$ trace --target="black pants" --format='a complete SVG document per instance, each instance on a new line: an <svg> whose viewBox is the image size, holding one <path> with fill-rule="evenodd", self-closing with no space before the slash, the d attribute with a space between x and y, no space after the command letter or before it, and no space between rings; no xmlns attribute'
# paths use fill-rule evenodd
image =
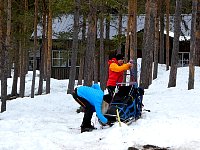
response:
<svg viewBox="0 0 200 150"><path fill-rule="evenodd" d="M73 97L76 101L77 102L84 108L84 115L81 127L82 127L86 128L91 126L91 121L93 113L95 109L94 110L94 106L91 105L87 100L83 98L78 96L77 93L77 88L75 88L75 90L72 95Z"/></svg>
<svg viewBox="0 0 200 150"><path fill-rule="evenodd" d="M115 91L116 86L107 86L108 92L110 96L111 94L112 98Z"/></svg>

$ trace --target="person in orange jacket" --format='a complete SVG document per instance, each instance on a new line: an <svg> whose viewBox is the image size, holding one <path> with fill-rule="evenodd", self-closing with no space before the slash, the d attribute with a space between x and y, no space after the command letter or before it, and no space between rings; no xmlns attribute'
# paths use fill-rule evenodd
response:
<svg viewBox="0 0 200 150"><path fill-rule="evenodd" d="M125 64L124 63L124 59L123 55L119 54L117 54L115 58L112 58L112 59L108 61L109 68L107 84L108 93L109 93L112 97L116 87L116 83L119 83L123 81L123 75L124 71L129 70L132 66L133 64L129 62Z"/></svg>

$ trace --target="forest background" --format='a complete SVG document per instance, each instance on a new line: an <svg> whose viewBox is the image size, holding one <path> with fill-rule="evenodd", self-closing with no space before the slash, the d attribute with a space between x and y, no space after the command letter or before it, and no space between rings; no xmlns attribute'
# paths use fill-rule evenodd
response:
<svg viewBox="0 0 200 150"><path fill-rule="evenodd" d="M6 101L18 97L24 97L26 75L28 71L28 53L30 50L33 54L33 72L31 94L32 99L36 95L46 94L50 93L51 79L51 61L52 39L52 22L53 18L66 14L74 14L74 21L73 30L71 34L73 41L72 46L71 65L69 77L69 81L67 93L71 93L74 89L76 70L77 58L77 54L81 53L80 65L79 69L78 84L90 85L94 82L100 82L101 88L105 90L106 86L107 73L108 67L106 63L109 57L109 50L110 41L109 37L110 19L110 15L115 14L119 19L118 34L115 38L115 42L117 53L122 53L121 48L122 42L125 42L125 60L133 59L133 63L137 64L137 44L136 19L138 14L145 14L145 25L142 44L142 60L140 78L137 77L137 65L135 65L132 70L134 77L134 81L139 83L139 86L147 89L152 82L152 80L157 78L158 67L158 63L162 64L166 63L166 70L170 70L170 74L168 87L176 87L176 79L178 58L181 14L192 14L192 26L190 42L190 56L188 84L188 89L194 89L194 66L199 66L200 60L199 53L200 27L199 29L200 11L200 0L109 0L0 0L0 66L1 88L1 112L6 111ZM174 15L174 33L173 50L171 60L171 64L169 64L169 15ZM40 60L40 77L38 91L39 92L35 93L36 57L36 50L41 49ZM124 14L128 16L127 30L128 36L122 35L121 26L121 19ZM7 93L7 80L11 75L11 69L14 70L13 84L11 93ZM37 35L37 27L38 23L42 23L42 38L40 43ZM98 49L97 47L96 28L97 30L97 19L100 23L100 35ZM79 49L80 45L78 37L79 32L82 32L81 50ZM164 45L164 30L166 30L166 43ZM33 32L33 43L30 39ZM82 16L84 22L79 22ZM164 49L166 49L166 55L164 55ZM18 81L20 85L18 90ZM82 31L79 30L82 26Z"/></svg>

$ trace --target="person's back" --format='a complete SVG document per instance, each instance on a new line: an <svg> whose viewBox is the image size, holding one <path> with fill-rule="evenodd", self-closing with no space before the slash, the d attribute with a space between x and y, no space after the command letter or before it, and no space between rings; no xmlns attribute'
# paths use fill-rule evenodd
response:
<svg viewBox="0 0 200 150"><path fill-rule="evenodd" d="M84 115L83 120L81 126L81 133L84 132L89 132L95 129L96 129L92 124L91 126L91 121L93 113L94 112L96 111L96 114L102 124L106 124L108 123L108 119L103 115L102 108L102 104L104 100L110 102L111 100L112 99L108 96L103 94L105 93L103 92L98 84L94 84L90 87L86 86L82 86L75 88L75 89L72 95L75 100L84 108Z"/></svg>
<svg viewBox="0 0 200 150"><path fill-rule="evenodd" d="M95 107L95 110L98 117L101 121L103 123L107 123L107 120L103 115L101 111L103 98L104 94L104 92L103 92L98 84L94 84L92 87L84 86L79 87L77 91L78 96L79 96L87 100L91 105Z"/></svg>
<svg viewBox="0 0 200 150"><path fill-rule="evenodd" d="M79 87L77 93L79 96L84 98L90 102L94 107L95 105L95 103L101 103L102 101L103 96L104 94L102 90L100 88L98 84L94 84L92 87L84 86Z"/></svg>

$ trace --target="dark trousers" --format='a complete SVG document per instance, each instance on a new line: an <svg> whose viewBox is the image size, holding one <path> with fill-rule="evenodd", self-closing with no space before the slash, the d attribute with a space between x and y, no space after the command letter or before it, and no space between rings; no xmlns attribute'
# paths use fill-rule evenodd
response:
<svg viewBox="0 0 200 150"><path fill-rule="evenodd" d="M116 86L107 86L108 92L110 96L111 94L112 98L115 91Z"/></svg>
<svg viewBox="0 0 200 150"><path fill-rule="evenodd" d="M75 90L72 95L73 97L76 101L77 102L84 108L84 115L81 127L82 127L86 128L91 126L91 121L93 113L95 109L94 110L94 106L91 105L87 100L83 98L78 96L77 93L77 88L75 88Z"/></svg>

